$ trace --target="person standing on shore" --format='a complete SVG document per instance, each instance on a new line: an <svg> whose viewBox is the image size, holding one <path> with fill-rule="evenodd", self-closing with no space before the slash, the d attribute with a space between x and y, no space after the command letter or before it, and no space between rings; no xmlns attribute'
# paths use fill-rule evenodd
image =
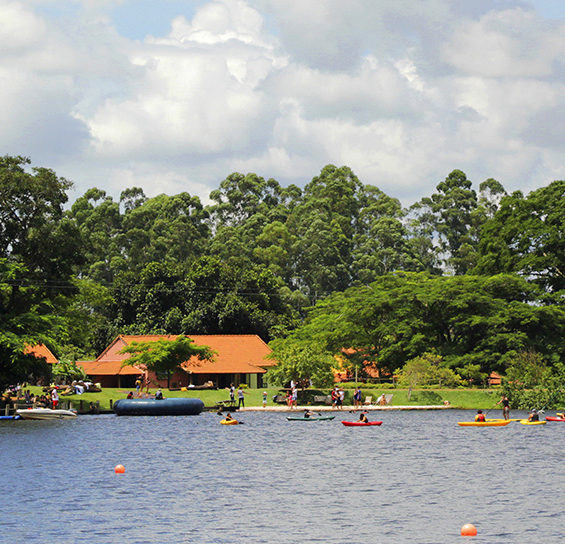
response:
<svg viewBox="0 0 565 544"><path fill-rule="evenodd" d="M51 397L52 405L53 410L56 410L58 406L59 402L59 397L56 386L52 391L51 393Z"/></svg>
<svg viewBox="0 0 565 544"><path fill-rule="evenodd" d="M506 395L503 395L501 399L497 404L497 405L502 404L502 406L503 418L506 420L510 419L509 404L509 400Z"/></svg>
<svg viewBox="0 0 565 544"><path fill-rule="evenodd" d="M235 388L233 383L231 383L229 389L230 400L233 404L235 401Z"/></svg>
<svg viewBox="0 0 565 544"><path fill-rule="evenodd" d="M244 400L244 395L245 393L240 385L237 392L238 398L238 408L245 407Z"/></svg>
<svg viewBox="0 0 565 544"><path fill-rule="evenodd" d="M268 397L267 391L264 391L262 394L262 402L263 408L266 408L267 404L267 395Z"/></svg>
<svg viewBox="0 0 565 544"><path fill-rule="evenodd" d="M353 397L354 407L354 409L357 409L361 407L361 399L362 395L361 390L358 386L355 390Z"/></svg>

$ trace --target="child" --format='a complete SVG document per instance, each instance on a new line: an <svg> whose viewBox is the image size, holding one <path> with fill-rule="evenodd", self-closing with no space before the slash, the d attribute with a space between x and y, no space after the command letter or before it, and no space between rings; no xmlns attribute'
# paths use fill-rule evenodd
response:
<svg viewBox="0 0 565 544"><path fill-rule="evenodd" d="M263 408L265 408L267 404L267 391L264 391L262 395L262 400Z"/></svg>

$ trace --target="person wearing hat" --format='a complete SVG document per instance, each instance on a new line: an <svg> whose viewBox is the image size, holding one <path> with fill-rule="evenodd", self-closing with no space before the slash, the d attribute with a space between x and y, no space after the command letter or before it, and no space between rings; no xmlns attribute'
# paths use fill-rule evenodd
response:
<svg viewBox="0 0 565 544"><path fill-rule="evenodd" d="M535 409L532 409L528 418L528 421L539 421L539 415L537 410Z"/></svg>

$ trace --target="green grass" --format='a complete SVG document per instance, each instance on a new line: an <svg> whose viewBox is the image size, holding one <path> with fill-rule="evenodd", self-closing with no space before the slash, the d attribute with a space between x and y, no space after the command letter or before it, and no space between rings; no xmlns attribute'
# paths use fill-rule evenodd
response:
<svg viewBox="0 0 565 544"><path fill-rule="evenodd" d="M363 391L363 398L370 394L374 403L382 393L392 395L391 406L442 405L444 400L449 401L452 408L471 409L481 409L488 410L493 408L500 398L501 394L499 390L477 389L433 389L413 390L409 401L407 389L368 389ZM100 409L105 411L110 410L110 402L126 397L129 389L106 388L100 393L85 393L81 395L61 396L61 402L70 401L74 409L80 409L81 400L83 410L87 410L90 402L100 402ZM227 390L213 390L169 391L164 389L164 397L185 397L200 398L207 407L215 405L219 401L230 399ZM272 397L279 392L279 388L270 388L266 389L245 389L245 406L262 406L262 391L268 391L268 407L273 405ZM352 391L346 390L345 404L352 404ZM29 387L30 391L36 394L41 394L41 387ZM322 394L329 393L329 390L316 390L315 394ZM308 391L308 396L312 397L312 391ZM153 394L156 389L152 389Z"/></svg>

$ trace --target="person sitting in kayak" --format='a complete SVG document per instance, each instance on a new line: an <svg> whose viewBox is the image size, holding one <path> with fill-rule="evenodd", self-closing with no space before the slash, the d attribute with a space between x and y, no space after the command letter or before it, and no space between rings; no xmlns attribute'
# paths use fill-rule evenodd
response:
<svg viewBox="0 0 565 544"><path fill-rule="evenodd" d="M486 420L485 416L482 411L483 410L478 410L475 418L475 422L485 422Z"/></svg>
<svg viewBox="0 0 565 544"><path fill-rule="evenodd" d="M233 421L234 419L234 417L233 419L230 413L227 413L224 419L227 421Z"/></svg>
<svg viewBox="0 0 565 544"><path fill-rule="evenodd" d="M528 416L528 421L534 422L535 421L539 421L539 415L536 409L533 409L530 413L529 418Z"/></svg>
<svg viewBox="0 0 565 544"><path fill-rule="evenodd" d="M367 412L363 412L360 414L359 421L363 423L368 423L369 421L367 417Z"/></svg>
<svg viewBox="0 0 565 544"><path fill-rule="evenodd" d="M311 410L305 409L304 412L304 418L309 418L316 415L315 413L310 411Z"/></svg>
<svg viewBox="0 0 565 544"><path fill-rule="evenodd" d="M564 419L565 419L565 413L556 413L556 416L561 418Z"/></svg>

